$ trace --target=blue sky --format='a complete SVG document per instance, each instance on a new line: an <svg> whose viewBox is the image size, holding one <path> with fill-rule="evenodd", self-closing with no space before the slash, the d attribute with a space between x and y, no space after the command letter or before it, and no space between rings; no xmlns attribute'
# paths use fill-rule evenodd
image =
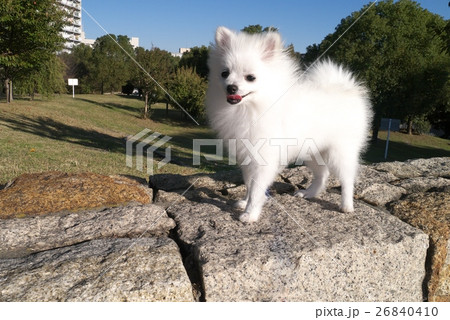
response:
<svg viewBox="0 0 450 320"><path fill-rule="evenodd" d="M82 0L82 6L88 12L109 32L117 35L121 34L140 38L140 46L147 48L154 46L172 52L177 52L179 47L189 47L207 45L214 40L214 32L218 25L223 25L235 30L239 30L248 25L257 24L278 27L287 45L293 43L296 51L303 52L308 45L319 42L328 34L332 32L341 19L347 16L352 12L360 10L364 5L370 3L370 0L285 0L259 0L255 1L235 0L212 1L200 0L183 1L179 0L155 0L151 1L139 0L110 0L106 1L94 0ZM450 15L450 8L447 0L419 0L421 6L448 19ZM87 38L96 38L105 34L83 11L82 18L82 23Z"/></svg>

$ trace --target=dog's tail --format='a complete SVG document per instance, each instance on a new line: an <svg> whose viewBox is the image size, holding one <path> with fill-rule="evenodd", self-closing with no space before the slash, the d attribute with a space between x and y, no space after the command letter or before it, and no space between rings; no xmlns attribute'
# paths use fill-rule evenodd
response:
<svg viewBox="0 0 450 320"><path fill-rule="evenodd" d="M343 68L342 66L335 63L328 59L315 63L308 71L307 74L308 79L316 86L325 88L335 88L337 87L344 90L355 90L361 93L366 93L365 86L355 78L353 74L349 71Z"/></svg>

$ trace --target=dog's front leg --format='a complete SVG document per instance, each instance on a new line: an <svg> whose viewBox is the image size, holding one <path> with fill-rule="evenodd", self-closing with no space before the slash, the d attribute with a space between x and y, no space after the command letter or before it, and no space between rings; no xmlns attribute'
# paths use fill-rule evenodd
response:
<svg viewBox="0 0 450 320"><path fill-rule="evenodd" d="M246 187L246 194L244 198L239 200L235 202L233 206L238 209L242 210L246 209L250 195L251 184L253 180L253 178L254 172L250 166L243 166L241 167L244 183Z"/></svg>
<svg viewBox="0 0 450 320"><path fill-rule="evenodd" d="M244 213L239 217L240 221L248 223L254 222L258 221L264 204L266 200L266 191L272 183L277 173L277 169L269 166L262 166L258 172L258 173L254 175L250 182L249 187L247 191L248 202Z"/></svg>

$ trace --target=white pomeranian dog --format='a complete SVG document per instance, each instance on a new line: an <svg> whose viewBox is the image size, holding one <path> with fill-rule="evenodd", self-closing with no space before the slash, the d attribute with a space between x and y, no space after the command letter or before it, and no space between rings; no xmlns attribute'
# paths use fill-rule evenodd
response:
<svg viewBox="0 0 450 320"><path fill-rule="evenodd" d="M326 188L327 179L330 171L340 179L342 193L340 207L343 212L353 212L353 192L355 180L358 171L360 154L366 144L372 113L367 90L347 71L329 61L318 63L305 73L301 72L298 62L294 60L285 49L278 31L252 35L244 32L236 33L224 27L218 27L215 37L215 44L211 50L208 62L209 70L209 85L206 99L207 115L211 126L229 147L230 158L234 158L241 167L247 191L245 199L238 201L235 206L246 210L239 216L242 222L254 222L259 219L266 197L266 192L278 174L291 161L303 161L312 170L314 177L312 184L305 190L296 193L305 198L315 197Z"/></svg>

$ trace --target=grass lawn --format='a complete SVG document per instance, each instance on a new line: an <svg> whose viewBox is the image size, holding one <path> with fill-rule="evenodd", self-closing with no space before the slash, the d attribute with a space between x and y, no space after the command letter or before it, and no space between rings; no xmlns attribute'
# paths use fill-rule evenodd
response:
<svg viewBox="0 0 450 320"><path fill-rule="evenodd" d="M378 136L379 140L376 144L371 144L369 148L363 157L363 160L368 163L387 161L404 161L409 159L439 157L450 157L450 140L426 135L410 135L398 132L391 132L388 148L388 155L386 161L384 158L386 144L387 132L385 131L380 131Z"/></svg>
<svg viewBox="0 0 450 320"><path fill-rule="evenodd" d="M167 116L164 104L153 105L151 119L145 120L141 118L143 102L135 98L116 95L79 95L74 99L69 95L62 95L49 100L45 99L32 101L25 99L19 99L8 105L4 101L0 102L0 186L22 173L55 170L67 172L80 172L89 171L104 174L121 174L147 178L145 165L144 172L126 166L125 157L125 142L127 136L134 135L146 128L173 137L168 143L172 149L172 157L177 164L171 163L159 169L154 166L154 173L170 172L184 174L189 174L229 169L225 162L211 162L197 166L192 166L192 140L214 138L213 132L204 126L198 126L189 120L183 118L182 112L170 108ZM423 157L450 156L450 141L428 136L410 136L399 133L392 133L391 138L388 161ZM385 132L380 132L380 140L377 145L370 147L363 159L367 162L384 161ZM214 147L208 148L202 147L202 151L214 153Z"/></svg>
<svg viewBox="0 0 450 320"><path fill-rule="evenodd" d="M191 158L192 138L214 138L214 134L206 126L200 126L183 119L183 115L180 111L169 108L169 115L166 116L165 104L152 105L153 112L151 118L146 120L141 118L143 102L135 98L116 95L79 95L74 99L69 95L63 95L49 100L45 99L32 101L25 99L19 99L8 105L4 101L0 102L0 185L23 173L57 170L68 172L80 172L89 171L104 174L121 174L147 178L145 160L143 173L134 168L127 167L125 161L126 137L137 133L146 128L173 137L167 144L171 146L173 158L183 165L169 164L158 170L155 165L154 172L170 172L184 174L216 170L216 166L222 167L221 163L193 167Z"/></svg>

